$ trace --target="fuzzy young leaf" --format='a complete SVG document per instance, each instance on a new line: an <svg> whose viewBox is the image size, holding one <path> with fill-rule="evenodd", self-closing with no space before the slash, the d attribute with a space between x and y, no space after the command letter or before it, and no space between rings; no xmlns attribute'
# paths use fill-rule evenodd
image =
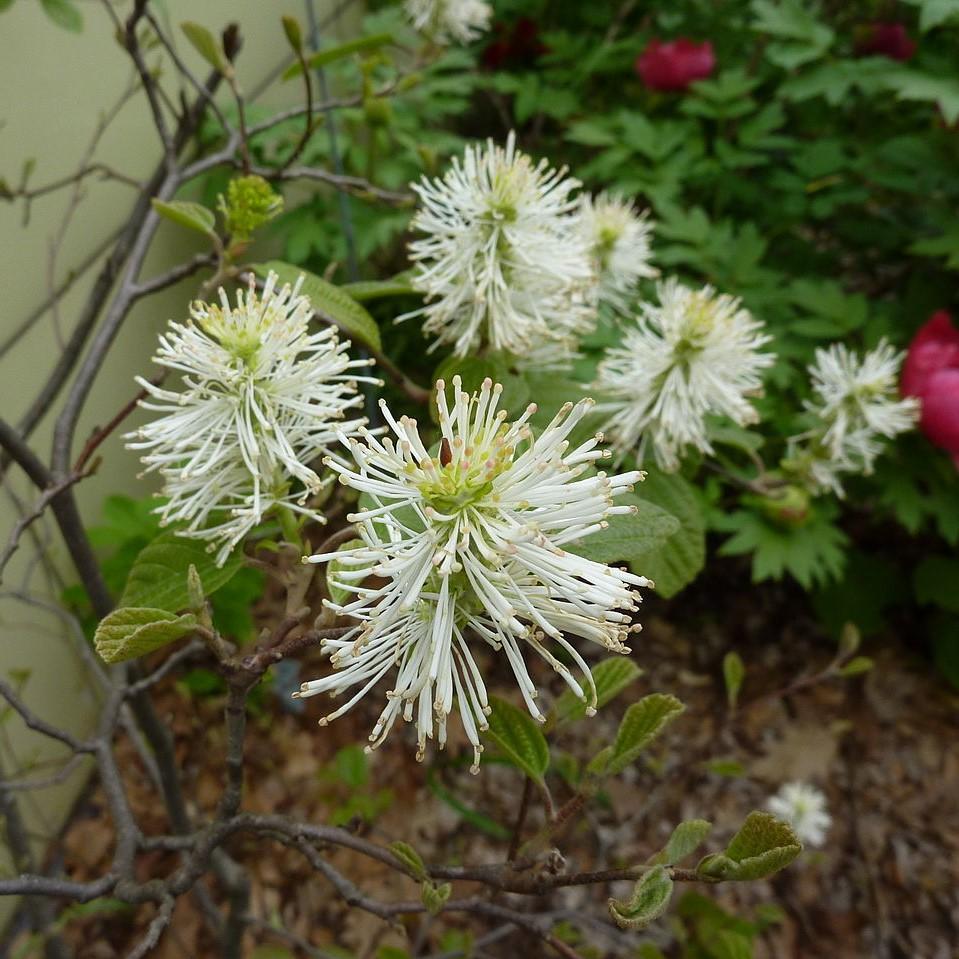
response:
<svg viewBox="0 0 959 959"><path fill-rule="evenodd" d="M227 74L228 66L223 50L211 31L197 22L186 21L181 24L181 29L188 40L197 51L210 65L223 74Z"/></svg>
<svg viewBox="0 0 959 959"><path fill-rule="evenodd" d="M130 571L119 605L123 607L152 607L174 612L192 607L188 576L191 565L195 568L204 596L208 597L232 579L242 566L242 557L237 551L229 557L222 567L217 567L214 559L198 541L184 538L173 532L166 532L156 538L139 552Z"/></svg>
<svg viewBox="0 0 959 959"><path fill-rule="evenodd" d="M115 610L106 616L97 627L94 639L96 651L104 661L111 664L143 656L181 638L194 630L198 624L194 614L176 615L163 609L135 607L127 607Z"/></svg>
<svg viewBox="0 0 959 959"><path fill-rule="evenodd" d="M490 703L492 711L488 717L489 736L510 761L534 780L541 783L549 764L549 750L547 742L536 721L526 712L501 699L492 696Z"/></svg>
<svg viewBox="0 0 959 959"><path fill-rule="evenodd" d="M643 749L658 736L668 723L682 713L685 707L680 701L671 695L652 694L645 697L627 709L619 728L605 772L609 774L619 773L638 758Z"/></svg>
<svg viewBox="0 0 959 959"><path fill-rule="evenodd" d="M609 913L620 929L642 930L663 914L668 906L673 890L673 882L664 865L657 865L647 872L636 883L632 897L626 902L613 899L608 900Z"/></svg>
<svg viewBox="0 0 959 959"><path fill-rule="evenodd" d="M382 346L379 327L367 310L342 289L303 269L280 261L270 261L263 264L255 264L251 267L257 274L265 278L271 271L276 273L281 284L288 283L293 286L302 274L301 293L310 299L313 308L318 314L336 326L359 345L364 345L380 353Z"/></svg>
<svg viewBox="0 0 959 959"><path fill-rule="evenodd" d="M421 897L423 903L430 915L436 915L442 911L443 907L451 895L452 887L451 883L436 884L431 881L423 882Z"/></svg>
<svg viewBox="0 0 959 959"><path fill-rule="evenodd" d="M613 656L598 663L591 671L597 694L597 709L604 706L642 675L642 671L632 660L625 656ZM586 717L587 705L570 689L566 689L554 707L555 723L559 725Z"/></svg>
<svg viewBox="0 0 959 959"><path fill-rule="evenodd" d="M425 864L418 852L410 845L401 841L396 841L390 844L389 849L394 858L415 878L423 883L429 879Z"/></svg>
<svg viewBox="0 0 959 959"><path fill-rule="evenodd" d="M754 811L747 818L724 852L705 857L696 869L703 877L733 881L746 881L766 878L782 869L796 858L802 850L802 845L791 826L767 813Z"/></svg>
<svg viewBox="0 0 959 959"><path fill-rule="evenodd" d="M154 209L159 215L177 224L207 235L213 234L215 226L215 217L212 211L198 203L187 201L177 201L165 202L155 198L150 201Z"/></svg>
<svg viewBox="0 0 959 959"><path fill-rule="evenodd" d="M723 673L728 702L731 709L735 709L745 675L745 668L742 658L734 651L729 651L723 659Z"/></svg>
<svg viewBox="0 0 959 959"><path fill-rule="evenodd" d="M682 822L676 826L666 845L661 852L654 857L653 861L659 863L667 865L674 865L694 852L701 844L711 830L712 824L706 820L696 819Z"/></svg>

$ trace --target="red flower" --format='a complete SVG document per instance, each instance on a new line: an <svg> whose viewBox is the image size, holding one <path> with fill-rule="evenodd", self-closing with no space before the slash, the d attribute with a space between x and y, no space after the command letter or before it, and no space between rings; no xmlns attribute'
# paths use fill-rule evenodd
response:
<svg viewBox="0 0 959 959"><path fill-rule="evenodd" d="M681 37L665 44L654 38L636 60L635 67L637 73L648 88L663 91L677 91L687 89L691 83L709 77L717 64L712 45L709 41L697 44L686 38Z"/></svg>
<svg viewBox="0 0 959 959"><path fill-rule="evenodd" d="M903 369L901 384L901 393L918 397L922 405L920 427L931 441L949 452L959 468L959 330L953 325L950 314L943 310L935 313L920 329L910 345Z"/></svg>
<svg viewBox="0 0 959 959"><path fill-rule="evenodd" d="M876 21L866 26L861 37L856 45L856 51L861 55L880 55L899 61L909 61L916 51L916 44L907 34L905 26L901 23Z"/></svg>

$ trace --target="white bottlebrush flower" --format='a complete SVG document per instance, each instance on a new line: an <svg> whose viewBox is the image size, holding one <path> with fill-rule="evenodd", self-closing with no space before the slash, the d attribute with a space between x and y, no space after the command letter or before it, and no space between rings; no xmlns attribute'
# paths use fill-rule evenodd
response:
<svg viewBox="0 0 959 959"><path fill-rule="evenodd" d="M613 499L643 477L638 471L610 477L590 468L607 455L598 449L599 435L570 451L567 437L589 408L591 400L566 404L536 438L526 424L537 408L533 404L512 424L497 407L502 388L486 379L478 393L466 395L457 376L453 380L454 403L449 408L444 382L437 382L436 395L442 441L435 457L426 450L414 420L402 416L397 422L381 400L382 413L394 436L382 440L366 431L348 441L356 466L328 458L343 483L362 493L361 511L347 518L357 524L363 547L306 558L321 564L335 558L341 570L333 584L357 593L354 602L328 604L340 615L358 621L343 637L324 643L335 672L303 685L299 696L350 692L346 702L321 720L322 725L346 712L383 678L391 676L386 704L370 736L372 749L383 741L399 717L417 726L420 759L428 739L446 743L447 718L456 705L478 765L489 706L486 688L473 652L479 644L503 653L532 717L544 719L536 704L537 692L523 659L529 649L547 661L591 710L597 695L586 662L564 634L570 633L608 650L624 653L639 595L631 588L653 585L645 578L567 552L568 545L604 528L609 516L634 511L634 506L613 506ZM548 649L555 643L582 673L580 680Z"/></svg>
<svg viewBox="0 0 959 959"><path fill-rule="evenodd" d="M608 415L606 426L611 441L622 455L635 450L641 462L650 444L660 467L676 470L683 449L690 446L706 453L713 452L707 436L707 415L723 415L743 426L757 421L757 414L747 397L761 392L762 371L774 362L773 354L758 352L771 338L762 333L762 325L733 297L718 294L709 286L691 291L672 278L658 285L658 304L643 303L635 324L624 332L622 345L609 350L598 372L596 389L605 395L598 409Z"/></svg>
<svg viewBox="0 0 959 959"><path fill-rule="evenodd" d="M774 815L790 824L802 842L811 846L821 846L824 842L832 821L827 808L827 799L821 791L811 785L800 782L791 782L783 785L776 794L767 800L767 809Z"/></svg>
<svg viewBox="0 0 959 959"><path fill-rule="evenodd" d="M411 227L424 235L408 247L415 268L412 286L425 294L426 306L410 316L424 316L424 331L437 335L437 344L451 344L456 355L467 356L484 346L513 353L526 361L537 350L560 360L574 351L573 337L592 328L596 315L596 284L587 244L579 229L576 214L578 202L571 194L580 184L543 160L537 163L517 149L512 131L504 148L493 143L467 147L462 162L457 157L443 178L412 185L422 201Z"/></svg>
<svg viewBox="0 0 959 959"><path fill-rule="evenodd" d="M416 29L424 33L437 43L455 42L465 44L473 42L489 29L492 13L492 6L483 0L406 0L406 11Z"/></svg>
<svg viewBox="0 0 959 959"><path fill-rule="evenodd" d="M633 201L603 193L596 197L582 196L579 211L580 229L590 249L594 268L599 278L599 299L624 315L628 311L631 299L641 278L653 278L659 273L650 263L653 224L648 217L648 210L637 214Z"/></svg>
<svg viewBox="0 0 959 959"><path fill-rule="evenodd" d="M812 430L792 439L789 459L803 466L813 487L842 495L840 474L854 472L868 475L887 440L914 427L919 413L919 401L913 397L900 398L898 392L898 375L903 356L884 340L874 349L861 356L839 343L816 351L814 364L808 369L815 399L805 402L805 407L816 423Z"/></svg>
<svg viewBox="0 0 959 959"><path fill-rule="evenodd" d="M161 473L167 503L159 509L163 523L183 524L182 535L209 540L222 564L231 550L273 508L280 505L322 521L305 503L321 487L321 479L310 465L343 433L355 432L365 419L344 420L349 411L363 404L356 387L357 379L353 369L370 363L348 358L349 341L341 341L330 326L312 334L308 329L313 307L297 286L276 290L277 276L271 273L260 297L253 288L238 293L235 307L220 289L220 306L197 302L191 306L189 323L170 322L169 332L162 334L154 362L183 376L181 389L167 389L136 377L149 397L139 405L159 416L127 438L129 448L147 451L141 458L148 470Z"/></svg>

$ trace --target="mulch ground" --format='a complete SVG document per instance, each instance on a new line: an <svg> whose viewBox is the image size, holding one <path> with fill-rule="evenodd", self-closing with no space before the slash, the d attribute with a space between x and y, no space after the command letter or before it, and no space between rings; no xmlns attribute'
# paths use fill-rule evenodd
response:
<svg viewBox="0 0 959 959"><path fill-rule="evenodd" d="M672 602L648 601L633 655L645 673L632 688L593 718L558 731L552 753L587 759L609 741L628 701L650 691L673 692L688 708L642 763L612 784L562 846L570 869L598 869L640 862L661 846L679 819L706 818L716 823L708 845L717 850L751 809L759 808L782 782L797 779L813 782L827 794L834 821L825 850L809 853L770 882L688 887L747 920L775 902L782 912L755 940L755 957L953 959L959 955L959 752L956 738L959 697L935 676L923 658L890 635L874 638L863 651L877 660L873 671L854 678L821 682L785 696L780 694L801 674L818 670L832 658L835 646L808 617L800 594L781 587L718 590L715 582L698 586ZM413 763L410 730L398 731L370 760L367 783L350 787L364 776L336 752L364 740L381 706L374 697L324 730L315 725L326 704L310 699L301 715L282 709L280 697L267 692L254 704L246 750L248 781L245 809L288 814L310 822L345 820L375 841L411 841L428 862L479 862L502 860L507 843L488 834L490 822L512 824L523 784L519 773L506 765L487 762L478 776L469 776L461 737L424 766ZM263 922L248 934L249 951L259 959L311 955L300 943L365 959L392 945L427 956L489 931L466 917L450 916L425 925L412 918L404 932L342 904L297 854L278 845L242 840L228 848L249 866L253 880L253 911ZM223 783L222 696L193 694L173 678L158 689L158 707L175 732L179 761L196 818L214 809ZM637 957L642 943L656 943L667 956L717 956L721 951L682 952L679 939L696 935L682 908L644 933L621 932L608 921L606 899L630 892L623 885L567 888L540 905L587 924L559 929L584 957ZM151 919L152 907L77 918L65 931L82 959L123 957ZM66 869L78 879L98 875L108 866L113 841L101 796L93 787L65 836ZM154 955L160 959L217 956L193 900L185 896ZM360 858L336 852L332 858L366 893L385 899L417 897L413 882ZM168 828L134 753L120 743L136 814L146 834ZM739 709L728 710L721 675L722 657L731 648L748 664ZM485 957L546 956L547 947L513 932L475 953ZM164 875L177 866L176 854L157 851L140 859L141 877ZM503 664L488 663L489 687L511 688ZM550 671L538 669L545 695L561 691ZM327 668L313 653L301 667L305 678ZM569 793L561 777L550 779L559 802ZM475 894L478 888L463 882L453 895ZM535 828L541 810L533 808L528 828ZM268 931L268 925L283 927L287 937Z"/></svg>

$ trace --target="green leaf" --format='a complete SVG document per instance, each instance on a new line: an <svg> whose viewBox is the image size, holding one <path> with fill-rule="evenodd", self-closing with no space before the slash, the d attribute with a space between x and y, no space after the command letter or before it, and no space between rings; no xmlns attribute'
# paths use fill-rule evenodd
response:
<svg viewBox="0 0 959 959"><path fill-rule="evenodd" d="M693 853L702 843L711 830L712 824L706 820L696 819L680 823L675 828L663 850L654 857L653 861L666 865L674 865Z"/></svg>
<svg viewBox="0 0 959 959"><path fill-rule="evenodd" d="M207 63L223 74L228 72L229 66L220 44L209 29L195 22L189 21L183 21L180 26L187 39Z"/></svg>
<svg viewBox="0 0 959 959"><path fill-rule="evenodd" d="M642 565L645 558L665 548L667 541L680 530L680 521L665 509L642 498L642 484L637 491L615 498L615 506L633 506L635 513L611 516L608 520L608 527L567 545L569 551L588 559L607 564L626 562L631 570L638 575L649 575Z"/></svg>
<svg viewBox="0 0 959 959"><path fill-rule="evenodd" d="M723 672L728 702L732 710L736 707L740 690L745 676L745 667L741 657L734 651L730 651L725 656L723 662Z"/></svg>
<svg viewBox="0 0 959 959"><path fill-rule="evenodd" d="M959 77L928 74L912 68L903 68L888 71L885 78L888 88L894 92L898 99L932 102L938 106L947 125L953 125L959 118Z"/></svg>
<svg viewBox="0 0 959 959"><path fill-rule="evenodd" d="M188 572L191 565L195 567L201 583L204 595L208 597L226 584L242 567L242 555L234 551L221 568L217 566L214 559L198 541L182 537L171 530L160 535L140 551L130 571L125 588L119 603L120 607L152 607L174 612L190 607L191 601L188 579Z"/></svg>
<svg viewBox="0 0 959 959"><path fill-rule="evenodd" d="M661 508L679 521L679 528L658 547L634 552L629 568L638 575L645 575L654 581L657 593L667 598L672 597L696 577L705 564L705 523L703 513L695 490L690 483L678 474L668 474L649 466L645 481L637 487L637 493L642 501Z"/></svg>
<svg viewBox="0 0 959 959"><path fill-rule="evenodd" d="M959 0L906 0L911 4L920 8L919 25L921 33L925 33L941 25L951 19L959 17Z"/></svg>
<svg viewBox="0 0 959 959"><path fill-rule="evenodd" d="M215 217L213 212L201 204L188 201L176 201L166 202L153 198L151 203L155 211L161 216L177 224L207 235L213 234L215 230Z"/></svg>
<svg viewBox="0 0 959 959"><path fill-rule="evenodd" d="M471 393L480 389L484 379L488 378L504 387L499 399L498 408L507 410L511 418L516 418L524 412L530 400L530 396L527 381L511 366L515 359L506 353L494 352L482 357L464 357L448 356L435 370L432 378L434 383L441 379L445 382L448 402L451 406L453 376L459 374L464 392ZM431 412L436 420L435 397L431 401Z"/></svg>
<svg viewBox="0 0 959 959"><path fill-rule="evenodd" d="M937 555L926 557L914 571L913 584L917 601L922 604L934 604L950 612L959 613L959 560L948 556Z"/></svg>
<svg viewBox="0 0 959 959"><path fill-rule="evenodd" d="M334 558L329 561L326 566L326 577L327 585L330 595L334 602L340 605L344 605L352 600L355 595L355 585L341 584L336 581L337 577L345 571L352 571L356 568L348 566L341 561ZM363 540L353 539L338 547L337 552L352 550L363 546Z"/></svg>
<svg viewBox="0 0 959 959"><path fill-rule="evenodd" d="M163 609L135 607L125 607L113 611L102 620L97 627L94 639L96 651L106 663L115 663L145 655L191 633L197 626L197 618L191 613L178 616Z"/></svg>
<svg viewBox="0 0 959 959"><path fill-rule="evenodd" d="M83 26L83 18L76 6L71 0L41 0L42 7L47 16L57 25L71 32L77 33L81 31Z"/></svg>
<svg viewBox="0 0 959 959"><path fill-rule="evenodd" d="M802 850L802 845L791 826L767 813L755 811L749 814L740 830L732 839L724 852L705 857L696 869L700 875L710 878L734 881L746 881L766 878L783 868L795 859Z"/></svg>
<svg viewBox="0 0 959 959"><path fill-rule="evenodd" d="M422 882L428 881L429 877L424 861L417 851L410 845L402 841L395 841L389 845L389 850L394 857L413 877Z"/></svg>
<svg viewBox="0 0 959 959"><path fill-rule="evenodd" d="M785 69L791 69L821 57L827 52L834 38L833 31L815 18L808 5L798 0L753 0L751 7L755 16L752 29L769 34L777 39L766 47L766 56L773 63Z"/></svg>
<svg viewBox="0 0 959 959"><path fill-rule="evenodd" d="M712 947L712 953L715 959L753 959L754 951L751 939L742 933L731 929L721 929L716 932L716 940Z"/></svg>
<svg viewBox="0 0 959 959"><path fill-rule="evenodd" d="M608 775L620 772L637 759L641 752L659 735L666 725L678 716L685 708L681 702L671 695L657 694L650 694L628 708L620 724L605 771Z"/></svg>
<svg viewBox="0 0 959 959"><path fill-rule="evenodd" d="M401 274L389 280L379 281L360 281L344 284L340 288L358 302L362 303L384 298L413 295L417 295L417 291L411 286L407 275Z"/></svg>
<svg viewBox="0 0 959 959"><path fill-rule="evenodd" d="M378 353L382 352L382 344L378 325L367 310L342 289L299 267L279 261L274 260L263 264L253 264L252 269L264 279L271 271L276 273L281 284L287 283L293 286L302 274L301 293L309 298L316 313L335 325L360 346L365 345Z"/></svg>
<svg viewBox="0 0 959 959"><path fill-rule="evenodd" d="M874 666L874 662L870 657L860 656L854 658L842 666L839 670L839 674L844 677L850 677L862 674L871 670Z"/></svg>
<svg viewBox="0 0 959 959"><path fill-rule="evenodd" d="M591 672L596 689L597 701L597 709L602 708L628 686L642 675L642 671L628 656L613 656L602 661L592 668ZM567 689L558 700L554 708L555 724L559 725L586 717L587 706L571 689Z"/></svg>
<svg viewBox="0 0 959 959"><path fill-rule="evenodd" d="M306 62L308 68L317 69L355 53L376 49L392 42L392 33L381 33L357 38L340 45L322 50L309 57ZM302 65L297 62L288 67L282 75L282 80L288 80L302 73Z"/></svg>
<svg viewBox="0 0 959 959"><path fill-rule="evenodd" d="M510 761L536 782L541 783L549 764L549 747L539 725L528 713L497 697L491 697L490 702L491 712L487 719L489 726L489 736Z"/></svg>
<svg viewBox="0 0 959 959"><path fill-rule="evenodd" d="M610 915L619 927L625 929L640 930L645 928L664 913L668 906L673 890L673 882L665 866L657 865L642 876L635 885L632 897L625 902L610 898L608 904Z"/></svg>
<svg viewBox="0 0 959 959"><path fill-rule="evenodd" d="M355 790L365 786L369 780L369 770L367 756L363 748L356 744L350 744L338 750L333 759L333 765L338 779L345 785Z"/></svg>

